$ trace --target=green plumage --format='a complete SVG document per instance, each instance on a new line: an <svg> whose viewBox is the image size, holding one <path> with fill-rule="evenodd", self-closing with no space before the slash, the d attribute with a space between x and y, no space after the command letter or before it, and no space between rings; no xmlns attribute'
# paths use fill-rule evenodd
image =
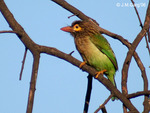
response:
<svg viewBox="0 0 150 113"><path fill-rule="evenodd" d="M71 24L73 25L67 28L70 30L61 29L63 30L71 33L71 34L74 38L76 47L83 59L87 64L95 68L97 71L101 71L106 69L107 71L104 73L113 84L115 86L116 86L114 78L116 70L118 69L117 62L113 51L110 46L110 45L106 39L105 39L93 25L86 21L75 21L75 22Z"/></svg>
<svg viewBox="0 0 150 113"><path fill-rule="evenodd" d="M115 85L114 78L115 72L117 68L117 63L114 55L112 50L109 45L107 41L105 40L101 46L97 41L93 41L95 40L99 40L99 36L95 36L91 37L89 36L87 36L83 38L77 37L75 38L75 42L77 50L78 50L82 57L85 62L93 67L98 71L101 71L105 69L108 71L104 73L106 74L106 75L111 82Z"/></svg>

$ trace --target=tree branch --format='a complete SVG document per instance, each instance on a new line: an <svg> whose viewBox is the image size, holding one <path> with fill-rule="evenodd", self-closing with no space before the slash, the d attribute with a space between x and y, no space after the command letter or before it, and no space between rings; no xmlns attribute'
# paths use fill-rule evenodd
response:
<svg viewBox="0 0 150 113"><path fill-rule="evenodd" d="M111 94L105 101L102 105L98 106L100 107L93 113L98 113L100 109L104 108L105 106L108 102L113 96L113 94Z"/></svg>
<svg viewBox="0 0 150 113"><path fill-rule="evenodd" d="M131 93L133 94L128 94L127 97L128 99L137 98L135 97L146 95L150 95L150 91L139 91L141 92Z"/></svg>
<svg viewBox="0 0 150 113"><path fill-rule="evenodd" d="M12 29L17 35L22 42L25 46L27 48L30 50L34 57L34 59L32 71L31 81L29 95L28 101L27 110L26 112L28 113L32 113L33 105L34 97L36 82L37 74L39 63L39 58L40 54L37 50L38 45L34 43L24 30L21 25L17 22L12 14L7 7L3 0L0 0L0 10L4 17L8 23L9 25Z"/></svg>
<svg viewBox="0 0 150 113"><path fill-rule="evenodd" d="M146 74L145 69L143 65L139 66L141 70L143 80L144 84L144 91L147 91L148 89L148 82ZM148 106L148 98L150 96L146 95L144 101L143 106L144 104L144 111L147 112L148 112L148 107L149 105L150 107L150 103ZM133 0L131 0L131 1L133 5L138 18L140 23L141 28L143 28L143 26L138 12L134 2ZM149 39L149 43L150 41L150 37L148 36L148 41L147 39L147 34L145 34L145 37L147 48L150 56L150 50L148 42ZM149 27L148 29L148 32L147 32L149 36ZM150 22L150 21L148 22L149 24ZM148 9L147 12L148 13ZM148 16L148 14L146 15ZM149 110L150 112L150 109Z"/></svg>
<svg viewBox="0 0 150 113"><path fill-rule="evenodd" d="M131 0L131 1L133 5L138 18L141 28L143 28L143 24L142 23L137 9L135 4L133 0ZM149 43L150 41L149 37L148 40L147 39L147 35L145 35L145 37L147 48L150 56L150 50L148 42L149 39Z"/></svg>
<svg viewBox="0 0 150 113"><path fill-rule="evenodd" d="M34 54L33 58L34 56L34 58L32 70L31 80L30 85L29 93L28 100L27 109L26 113L32 113L33 108L34 98L36 87L37 76L39 64L40 57L40 53L35 53L37 54Z"/></svg>
<svg viewBox="0 0 150 113"><path fill-rule="evenodd" d="M21 68L19 80L21 80L24 67L26 57L27 53L27 48L25 48L24 57L23 56L22 67Z"/></svg>
<svg viewBox="0 0 150 113"><path fill-rule="evenodd" d="M150 2L147 10L147 12L145 22L143 28L139 34L138 34L136 38L133 42L130 48L129 49L128 54L127 52L127 56L124 63L122 71L122 90L124 95L127 95L127 83L128 71L132 56L136 48L140 42L141 40L145 35L149 28L150 16ZM142 69L142 75L144 76L142 76L144 80L144 91L148 91L148 81L146 75L145 77L146 73L145 75L145 71L144 69L144 73ZM144 111L149 109L147 109L148 107L148 96L145 96L144 107Z"/></svg>
<svg viewBox="0 0 150 113"><path fill-rule="evenodd" d="M5 31L0 31L0 33L17 33L17 32L9 30L3 30Z"/></svg>
<svg viewBox="0 0 150 113"><path fill-rule="evenodd" d="M84 112L82 113L88 113L88 111L90 100L92 88L92 79L93 79L92 75L89 74L88 77L88 82L86 96L84 106Z"/></svg>
<svg viewBox="0 0 150 113"><path fill-rule="evenodd" d="M101 109L102 113L107 113L107 111L105 107L105 106L102 108Z"/></svg>
<svg viewBox="0 0 150 113"><path fill-rule="evenodd" d="M139 14L134 1L132 0L131 1L133 5L138 18L138 19L140 23L140 25L143 29L143 27Z"/></svg>

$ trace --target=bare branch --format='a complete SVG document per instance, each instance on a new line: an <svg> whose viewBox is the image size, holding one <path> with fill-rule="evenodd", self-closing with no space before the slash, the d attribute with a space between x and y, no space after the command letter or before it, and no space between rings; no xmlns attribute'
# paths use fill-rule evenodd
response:
<svg viewBox="0 0 150 113"><path fill-rule="evenodd" d="M141 28L143 28L143 27L139 14L135 4L133 0L131 0L131 1L133 5L138 18L140 23ZM147 38L147 35L145 35L145 37L147 48L150 56L150 50ZM149 41L150 43L150 38Z"/></svg>
<svg viewBox="0 0 150 113"><path fill-rule="evenodd" d="M127 56L124 63L122 71L122 91L124 95L127 95L127 85L128 71L132 56L136 48L141 40L145 35L149 28L150 16L150 3L147 10L147 12L145 22L143 28L139 34L138 34L136 38L133 42L127 54ZM146 76L141 76L144 77L144 91L148 91L148 81ZM144 110L147 110L148 104L148 98L149 97L145 96L145 102L144 100L145 107L144 105ZM145 72L146 71L144 71L142 75L146 75Z"/></svg>
<svg viewBox="0 0 150 113"><path fill-rule="evenodd" d="M73 51L68 54L71 55L75 52Z"/></svg>
<svg viewBox="0 0 150 113"><path fill-rule="evenodd" d="M131 1L133 5L138 18L140 23L140 25L143 29L143 27L139 14L134 1L132 0Z"/></svg>
<svg viewBox="0 0 150 113"><path fill-rule="evenodd" d="M90 100L92 87L92 79L93 79L92 75L89 74L88 77L88 82L86 95L84 107L84 113L87 113L88 111Z"/></svg>
<svg viewBox="0 0 150 113"><path fill-rule="evenodd" d="M102 108L101 109L102 113L107 113L107 111L105 107L105 106Z"/></svg>
<svg viewBox="0 0 150 113"><path fill-rule="evenodd" d="M24 67L26 57L27 53L27 48L25 48L25 51L23 59L22 64L20 75L19 80L21 80Z"/></svg>
<svg viewBox="0 0 150 113"><path fill-rule="evenodd" d="M139 91L141 92L131 93L133 94L128 94L127 97L128 99L135 98L139 96L148 95L150 95L150 91Z"/></svg>
<svg viewBox="0 0 150 113"><path fill-rule="evenodd" d="M29 92L28 99L27 109L26 113L32 113L33 107L34 98L36 87L36 83L38 71L39 64L40 54L38 53L33 56L34 58L32 70L32 74L31 79Z"/></svg>
<svg viewBox="0 0 150 113"><path fill-rule="evenodd" d="M93 113L98 113L101 108L102 110L103 106L104 108L105 106L108 102L113 96L113 94L111 94L105 101L102 105L98 106L100 107Z"/></svg>
<svg viewBox="0 0 150 113"><path fill-rule="evenodd" d="M7 30L9 31L5 30L4 31L0 31L0 33L18 33L15 31Z"/></svg>

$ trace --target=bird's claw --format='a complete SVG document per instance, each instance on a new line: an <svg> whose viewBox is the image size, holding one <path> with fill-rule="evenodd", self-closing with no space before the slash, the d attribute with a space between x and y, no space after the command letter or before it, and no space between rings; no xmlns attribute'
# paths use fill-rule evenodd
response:
<svg viewBox="0 0 150 113"><path fill-rule="evenodd" d="M79 68L82 68L83 66L84 64L85 66L86 62L82 62L79 66Z"/></svg>
<svg viewBox="0 0 150 113"><path fill-rule="evenodd" d="M105 68L104 70L97 72L96 73L95 79L96 78L98 78L100 74L102 74L107 71Z"/></svg>

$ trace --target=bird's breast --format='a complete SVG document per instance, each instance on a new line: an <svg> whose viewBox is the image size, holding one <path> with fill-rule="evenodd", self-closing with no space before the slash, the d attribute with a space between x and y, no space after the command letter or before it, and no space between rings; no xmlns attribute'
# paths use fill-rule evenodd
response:
<svg viewBox="0 0 150 113"><path fill-rule="evenodd" d="M91 41L88 36L87 37L81 38L75 38L75 42L77 50L78 50L81 55L84 61L85 60L88 62L96 62L96 60L100 60L100 58L106 58L106 55L101 52Z"/></svg>
<svg viewBox="0 0 150 113"><path fill-rule="evenodd" d="M88 50L89 52L92 47L92 44L90 43L92 43L88 37L83 37L85 38L75 38L75 42L77 50L81 53L84 54L88 52Z"/></svg>
<svg viewBox="0 0 150 113"><path fill-rule="evenodd" d="M100 70L105 69L109 69L107 68L111 65L112 67L113 65L107 56L100 51L91 41L88 37L84 37L86 38L75 38L75 41L76 47L83 59L85 61L90 65L94 67L95 69Z"/></svg>

